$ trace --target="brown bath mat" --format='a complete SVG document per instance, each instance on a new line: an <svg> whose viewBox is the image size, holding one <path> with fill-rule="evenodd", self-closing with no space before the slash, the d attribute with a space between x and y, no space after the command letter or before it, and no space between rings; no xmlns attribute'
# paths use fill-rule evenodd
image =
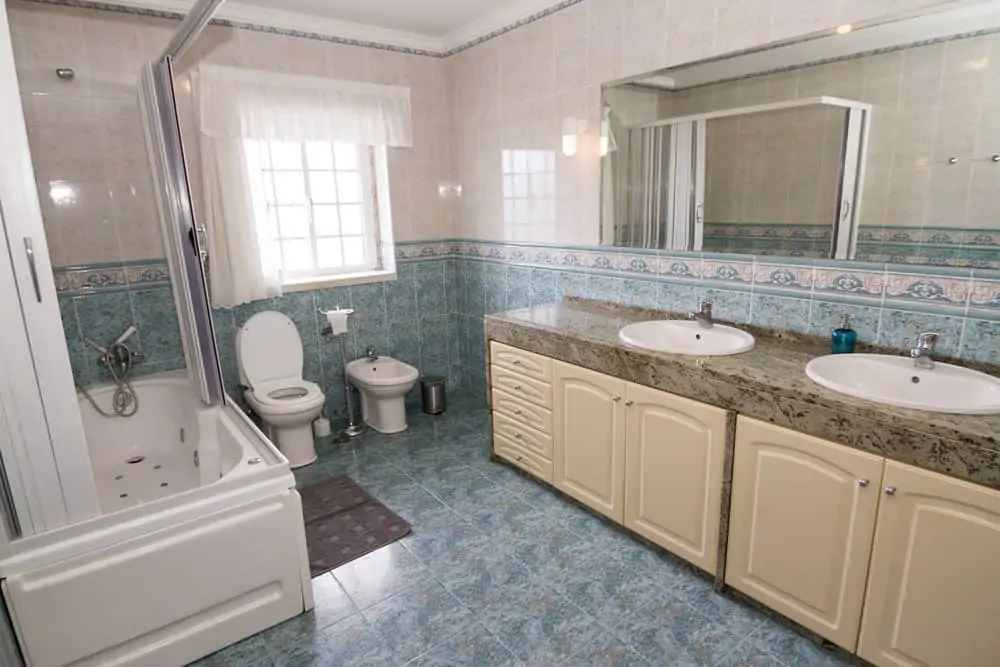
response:
<svg viewBox="0 0 1000 667"><path fill-rule="evenodd" d="M411 525L388 509L347 476L340 476L305 488L301 492L311 576L315 577L400 539L411 531Z"/></svg>

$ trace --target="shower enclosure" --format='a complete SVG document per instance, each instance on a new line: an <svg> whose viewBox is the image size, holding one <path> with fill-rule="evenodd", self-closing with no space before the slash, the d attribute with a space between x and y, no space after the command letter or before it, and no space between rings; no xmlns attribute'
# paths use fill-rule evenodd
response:
<svg viewBox="0 0 1000 667"><path fill-rule="evenodd" d="M48 238L56 227L48 218L44 227L34 181L45 182L51 200L71 205L78 186L71 180L46 179L48 155L29 143L19 96L6 10L0 5L0 113L6 129L0 138L0 220L7 252L0 252L0 305L7 316L0 325L0 520L0 586L6 613L0 613L0 653L7 667L14 652L29 666L186 664L311 608L312 598L300 501L287 461L225 395L206 288L205 241L192 206L174 95L174 63L205 27L222 1L202 0L190 12L162 56L144 67L139 84L144 141L167 261L170 293L157 272L128 265L105 268L101 287L124 275L122 291L91 292L92 284L76 285L77 266L53 276ZM126 355L155 357L160 347L182 349L183 358L158 372L103 385L97 350L125 332ZM89 345L76 359L66 352L70 325L82 328ZM124 304L135 318L124 332L119 319ZM164 301L172 291L174 309L143 310ZM57 293L57 283L77 287L72 299ZM169 339L173 320L180 340ZM113 409L115 395L128 409ZM98 165L81 164L84 173Z"/></svg>

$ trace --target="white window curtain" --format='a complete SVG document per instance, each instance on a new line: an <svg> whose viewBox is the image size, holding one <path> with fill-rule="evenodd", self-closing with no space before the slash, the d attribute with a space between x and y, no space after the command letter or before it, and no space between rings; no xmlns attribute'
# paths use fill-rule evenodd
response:
<svg viewBox="0 0 1000 667"><path fill-rule="evenodd" d="M243 153L245 140L350 142L361 145L403 147L413 146L409 88L266 72L202 64L195 77L195 85L213 305L226 308L251 301L282 295L282 282L278 262L262 258L256 232L247 164Z"/></svg>

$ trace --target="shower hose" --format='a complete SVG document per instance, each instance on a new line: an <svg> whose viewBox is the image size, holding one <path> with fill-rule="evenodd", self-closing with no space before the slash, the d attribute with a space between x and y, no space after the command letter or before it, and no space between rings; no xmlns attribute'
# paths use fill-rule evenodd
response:
<svg viewBox="0 0 1000 667"><path fill-rule="evenodd" d="M133 353L129 347L123 343L113 343L107 350L102 359L114 381L116 385L112 401L112 412L108 412L101 408L88 391L77 382L76 385L97 412L107 418L127 418L136 414L139 407L139 399L131 383L129 376L132 366Z"/></svg>

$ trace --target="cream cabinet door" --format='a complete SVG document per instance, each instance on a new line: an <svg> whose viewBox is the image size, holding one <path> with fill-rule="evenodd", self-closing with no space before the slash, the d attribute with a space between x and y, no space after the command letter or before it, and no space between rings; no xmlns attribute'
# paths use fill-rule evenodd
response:
<svg viewBox="0 0 1000 667"><path fill-rule="evenodd" d="M858 654L878 667L995 667L1000 664L1000 492L893 462L887 462Z"/></svg>
<svg viewBox="0 0 1000 667"><path fill-rule="evenodd" d="M662 547L704 569L714 573L716 568L726 435L726 411L721 409L630 383L627 389L627 411L625 506L625 526Z"/></svg>
<svg viewBox="0 0 1000 667"><path fill-rule="evenodd" d="M754 598L851 652L856 647L885 459L740 416L736 436L726 583Z"/></svg>
<svg viewBox="0 0 1000 667"><path fill-rule="evenodd" d="M625 444L625 409L623 397L626 390L626 382L602 374L556 361L554 369L554 483L557 488L595 510L621 523L623 519Z"/></svg>

